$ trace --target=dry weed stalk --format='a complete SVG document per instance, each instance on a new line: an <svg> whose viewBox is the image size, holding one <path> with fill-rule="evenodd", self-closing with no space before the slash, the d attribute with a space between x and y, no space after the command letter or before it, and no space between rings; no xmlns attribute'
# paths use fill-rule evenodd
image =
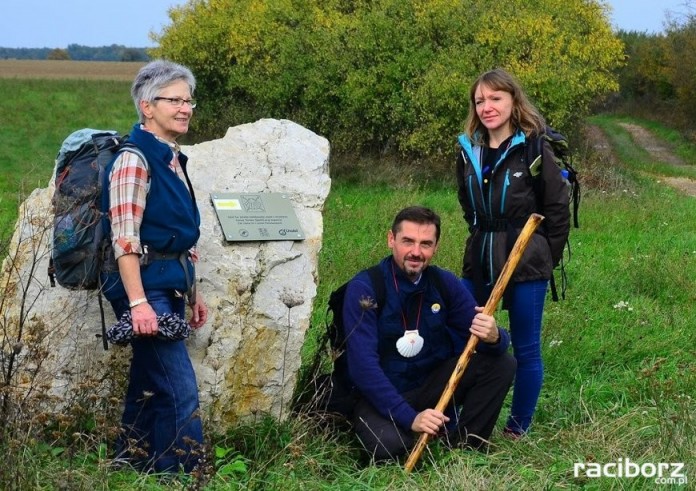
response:
<svg viewBox="0 0 696 491"><path fill-rule="evenodd" d="M0 255L3 259L0 271L0 451L8 457L0 470L0 482L15 483L26 482L36 464L33 457L39 448L51 448L54 456L71 459L91 452L97 454L101 443L112 439L117 429L120 400L112 395L121 391L125 383L125 353L110 353L107 366L97 338L86 339L83 327L91 301L96 305L95 292L72 292L49 289L46 271L52 227L52 217L46 204L46 190L36 190L19 209L19 218L11 240L0 240Z"/></svg>

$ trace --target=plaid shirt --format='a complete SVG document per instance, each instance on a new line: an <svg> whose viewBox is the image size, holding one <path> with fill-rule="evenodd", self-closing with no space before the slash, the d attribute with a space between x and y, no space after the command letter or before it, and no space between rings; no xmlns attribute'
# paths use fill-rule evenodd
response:
<svg viewBox="0 0 696 491"><path fill-rule="evenodd" d="M121 153L114 163L110 176L109 196L110 202L109 217L111 222L112 240L115 258L117 259L123 255L135 253L141 255L143 250L139 235L149 187L148 176L148 170L145 164L135 153L125 151ZM179 145L156 137L160 141L169 145L173 152L173 159L168 166L186 184L186 179L178 158L180 149ZM198 258L196 248L194 246L190 251L194 263ZM141 129L146 130L141 124Z"/></svg>

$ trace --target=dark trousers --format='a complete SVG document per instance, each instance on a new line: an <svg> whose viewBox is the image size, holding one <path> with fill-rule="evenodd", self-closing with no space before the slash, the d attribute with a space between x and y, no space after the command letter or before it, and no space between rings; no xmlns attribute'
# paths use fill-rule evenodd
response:
<svg viewBox="0 0 696 491"><path fill-rule="evenodd" d="M513 380L516 368L516 361L509 353L499 356L490 356L477 353L472 356L453 396L447 411L448 415L457 415L447 426L453 429L445 433L451 445L481 448L489 438L497 420L504 400ZM361 398L354 407L353 424L356 434L367 452L376 461L396 458L402 456L413 446L418 435L411 430L399 426L391 419L382 415L365 399ZM446 361L435 370L421 386L402 395L417 412L430 408L435 408L458 361L458 357Z"/></svg>
<svg viewBox="0 0 696 491"><path fill-rule="evenodd" d="M151 468L158 472L176 472L182 467L185 472L190 472L201 457L203 441L202 422L199 413L199 402L196 378L184 341L171 341L150 337L136 337L131 343L133 356L131 362L130 375L121 424L122 432L116 443L118 456L130 458L136 468ZM173 290L149 290L145 293L156 314L175 313L185 319L185 304L183 299L175 296ZM112 303L118 318L128 307L128 298Z"/></svg>

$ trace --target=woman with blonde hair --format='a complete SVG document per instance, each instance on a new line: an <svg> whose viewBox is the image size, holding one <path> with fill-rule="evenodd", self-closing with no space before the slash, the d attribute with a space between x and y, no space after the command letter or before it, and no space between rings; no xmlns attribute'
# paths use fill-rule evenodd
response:
<svg viewBox="0 0 696 491"><path fill-rule="evenodd" d="M542 386L543 366L541 355L541 325L547 287L555 266L560 262L570 226L567 188L548 142L543 142L541 158L528 163L528 146L536 143L546 128L545 120L527 97L518 81L505 70L497 69L481 74L471 87L469 111L464 134L460 135L456 169L459 201L469 230L463 259L462 280L473 293L480 306L484 304L524 223L533 212L546 217L536 235L532 238L504 296L503 308L508 310L513 351L518 363L514 384L511 412L505 427L505 434L514 438L524 435L529 429Z"/></svg>

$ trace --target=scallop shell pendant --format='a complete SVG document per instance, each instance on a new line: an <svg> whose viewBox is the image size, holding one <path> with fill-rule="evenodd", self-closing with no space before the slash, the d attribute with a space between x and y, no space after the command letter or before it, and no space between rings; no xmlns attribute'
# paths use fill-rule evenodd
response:
<svg viewBox="0 0 696 491"><path fill-rule="evenodd" d="M399 354L407 358L415 356L420 352L424 344L424 339L419 334L418 330L407 330L402 337L397 340L396 345Z"/></svg>

